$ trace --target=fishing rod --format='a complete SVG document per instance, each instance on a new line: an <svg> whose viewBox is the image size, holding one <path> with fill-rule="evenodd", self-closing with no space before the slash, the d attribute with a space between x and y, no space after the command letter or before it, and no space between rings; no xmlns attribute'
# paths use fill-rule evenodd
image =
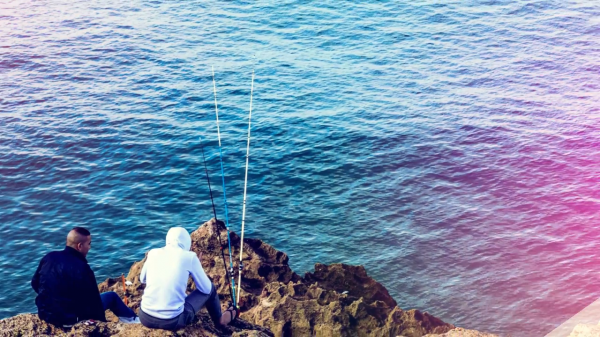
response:
<svg viewBox="0 0 600 337"><path fill-rule="evenodd" d="M220 133L218 111L217 97L216 88L216 84L214 72L214 67L212 67L213 84L215 104L216 120L217 125L218 139L220 159L221 173L222 177L223 193L225 209L225 222L229 252L229 260L230 264L229 273L231 286L232 290L232 294L235 294L235 282L233 272L233 262L231 244L229 228L228 215L228 206L226 197L226 193L224 173L222 156L222 150ZM234 307L237 307L236 297L232 295ZM223 247L220 249L223 250Z"/></svg>
<svg viewBox="0 0 600 337"><path fill-rule="evenodd" d="M221 253L226 274L227 283L229 281L229 277L225 258L223 250L223 246L221 241L220 234L218 228L218 221L215 208L210 181L207 168L204 151L202 144L200 142L200 146L202 151L202 156L205 168L206 177L209 189L212 206L214 217L217 224L217 231L215 231L215 235L217 236L219 244L221 248ZM235 301L234 295L232 289L228 286L230 293L231 298Z"/></svg>
<svg viewBox="0 0 600 337"><path fill-rule="evenodd" d="M238 289L237 298L240 299L241 283L241 277L243 269L243 263L242 259L243 255L243 247L244 231L246 208L246 198L248 171L250 140L251 123L252 105L253 88L254 76L254 70L253 68L252 77L250 103L248 129L247 150L246 159L245 180L244 184L243 205L242 219L240 249L239 262Z"/></svg>

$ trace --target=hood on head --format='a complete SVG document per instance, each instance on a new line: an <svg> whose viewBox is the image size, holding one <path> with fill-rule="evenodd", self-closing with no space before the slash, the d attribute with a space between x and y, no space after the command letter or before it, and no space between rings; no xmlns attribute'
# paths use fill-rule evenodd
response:
<svg viewBox="0 0 600 337"><path fill-rule="evenodd" d="M170 228L166 237L166 246L178 247L186 251L189 251L191 247L191 239L190 235L186 229L181 227L174 227Z"/></svg>

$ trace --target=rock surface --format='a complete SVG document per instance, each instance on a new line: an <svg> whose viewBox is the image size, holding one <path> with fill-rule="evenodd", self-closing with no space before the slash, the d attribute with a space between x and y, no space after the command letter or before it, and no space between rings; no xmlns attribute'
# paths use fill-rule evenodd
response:
<svg viewBox="0 0 600 337"><path fill-rule="evenodd" d="M570 337L600 337L600 324L598 325L586 324L577 324L569 336Z"/></svg>
<svg viewBox="0 0 600 337"><path fill-rule="evenodd" d="M442 334L428 334L423 337L496 337L498 336L493 334L482 332L478 332L480 331L466 329L458 327L454 329L453 329L446 333Z"/></svg>
<svg viewBox="0 0 600 337"><path fill-rule="evenodd" d="M455 327L425 312L401 309L383 286L368 276L364 267L339 264L326 265L316 264L314 273L307 273L302 277L292 271L288 264L288 255L257 239L245 239L243 250L243 269L239 305L242 312L239 319L230 327L216 328L204 309L198 314L196 323L176 332L148 329L138 324L121 324L111 313L107 312L109 322L88 326L81 323L66 331L45 323L31 313L0 320L0 336L40 336L44 335L75 336L281 336L394 336L417 337L425 336L464 337L492 337L496 335ZM227 235L223 223L212 219L192 233L192 250L199 255L204 269L217 288L223 309L227 307L230 300L230 293L219 242L227 245ZM132 265L126 278L131 284L124 295L121 277L109 278L99 285L100 292L115 291L121 296L127 295L130 307L138 312L144 287L138 279L145 259ZM238 257L234 264L236 283L239 258L239 235L230 232L233 256ZM190 278L187 290L192 291L195 287Z"/></svg>
<svg viewBox="0 0 600 337"><path fill-rule="evenodd" d="M87 325L83 323L79 323L68 329L64 329L58 328L39 319L37 315L33 314L22 314L0 321L0 336L110 336L130 337L145 336L151 337L168 336L213 337L227 335L227 336L250 337L263 337L274 336L267 330L262 328L263 331L235 327L225 330L218 330L211 324L208 315L200 315L199 319L196 323L178 331L174 332L163 330L149 329L139 324L126 324L111 322L99 322L93 325ZM249 328L253 327L245 323Z"/></svg>

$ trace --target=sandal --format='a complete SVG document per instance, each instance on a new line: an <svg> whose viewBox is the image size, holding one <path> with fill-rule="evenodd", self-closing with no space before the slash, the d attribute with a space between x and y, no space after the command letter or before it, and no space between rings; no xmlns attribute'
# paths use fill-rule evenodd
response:
<svg viewBox="0 0 600 337"><path fill-rule="evenodd" d="M230 313L230 321L225 325L228 325L235 321L238 317L239 313L239 309L237 307L233 306L224 311ZM234 314L235 312L235 316Z"/></svg>

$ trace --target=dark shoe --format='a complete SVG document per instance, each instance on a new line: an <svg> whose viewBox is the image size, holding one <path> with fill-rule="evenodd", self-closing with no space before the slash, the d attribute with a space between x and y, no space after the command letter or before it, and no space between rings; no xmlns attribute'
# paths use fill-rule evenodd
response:
<svg viewBox="0 0 600 337"><path fill-rule="evenodd" d="M236 307L232 306L226 310L225 313L229 312L230 314L230 321L223 325L228 325L235 321L237 318L239 314L239 309Z"/></svg>

